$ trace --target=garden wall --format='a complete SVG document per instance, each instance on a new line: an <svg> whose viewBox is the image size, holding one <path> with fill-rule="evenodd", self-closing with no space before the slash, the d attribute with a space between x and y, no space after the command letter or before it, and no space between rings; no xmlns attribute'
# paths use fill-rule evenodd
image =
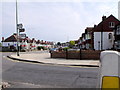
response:
<svg viewBox="0 0 120 90"><path fill-rule="evenodd" d="M60 58L73 59L86 60L99 60L100 59L100 55L101 51L87 50L82 50L80 51L68 51L64 52L66 51L60 51L62 52L55 51L51 52L51 58Z"/></svg>

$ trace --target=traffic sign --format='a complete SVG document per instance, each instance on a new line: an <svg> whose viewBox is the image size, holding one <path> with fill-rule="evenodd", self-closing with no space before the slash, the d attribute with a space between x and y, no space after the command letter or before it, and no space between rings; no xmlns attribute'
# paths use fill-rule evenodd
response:
<svg viewBox="0 0 120 90"><path fill-rule="evenodd" d="M17 28L20 29L22 29L23 25L21 24L17 24Z"/></svg>

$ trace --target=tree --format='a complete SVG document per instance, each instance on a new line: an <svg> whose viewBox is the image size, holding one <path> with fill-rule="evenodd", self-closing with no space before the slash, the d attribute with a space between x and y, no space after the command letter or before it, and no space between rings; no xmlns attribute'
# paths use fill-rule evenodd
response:
<svg viewBox="0 0 120 90"><path fill-rule="evenodd" d="M61 46L61 43L59 42L56 43L58 44L56 45Z"/></svg>
<svg viewBox="0 0 120 90"><path fill-rule="evenodd" d="M69 43L71 48L75 45L75 41L70 41Z"/></svg>

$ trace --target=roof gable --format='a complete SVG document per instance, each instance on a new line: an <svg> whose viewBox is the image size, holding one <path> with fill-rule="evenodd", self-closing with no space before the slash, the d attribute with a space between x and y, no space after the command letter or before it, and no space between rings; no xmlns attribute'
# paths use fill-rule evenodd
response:
<svg viewBox="0 0 120 90"><path fill-rule="evenodd" d="M119 20L112 15L109 16L109 17L103 20L95 27L94 27L93 31L96 32L102 32L103 31L104 32L113 31L113 28L110 28L109 25L110 22L114 22L115 24L115 25L119 23Z"/></svg>
<svg viewBox="0 0 120 90"><path fill-rule="evenodd" d="M11 36L5 39L4 42L17 42L17 36L15 35L11 35Z"/></svg>
<svg viewBox="0 0 120 90"><path fill-rule="evenodd" d="M88 27L85 29L85 33L91 32L93 29L93 27Z"/></svg>

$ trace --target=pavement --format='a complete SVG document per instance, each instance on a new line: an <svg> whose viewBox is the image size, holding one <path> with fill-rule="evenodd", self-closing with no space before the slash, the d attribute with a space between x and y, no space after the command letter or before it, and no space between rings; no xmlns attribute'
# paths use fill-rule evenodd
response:
<svg viewBox="0 0 120 90"><path fill-rule="evenodd" d="M18 56L15 54L8 56L10 58L14 60L22 61L27 62L37 63L46 64L59 65L74 66L82 66L95 67L99 67L99 62L100 64L99 60L82 60L68 59L62 59L58 58L54 59L55 58L50 58L50 53L21 53L20 56Z"/></svg>

